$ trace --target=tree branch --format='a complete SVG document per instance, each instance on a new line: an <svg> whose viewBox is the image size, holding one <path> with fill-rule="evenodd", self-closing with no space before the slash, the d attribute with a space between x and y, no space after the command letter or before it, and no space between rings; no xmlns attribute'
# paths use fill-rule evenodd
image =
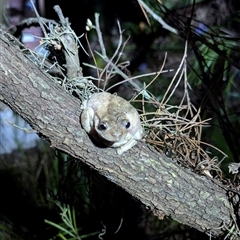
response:
<svg viewBox="0 0 240 240"><path fill-rule="evenodd" d="M191 226L203 232L207 232L213 236L219 236L224 233L223 224L230 228L233 224L231 216L231 205L228 200L227 192L209 179L204 176L197 175L189 170L183 168L176 164L169 158L159 153L150 146L144 143L140 143L135 147L120 156L116 154L116 150L111 148L101 148L94 145L89 137L82 128L79 122L80 111L80 101L65 91L58 85L45 73L39 69L23 55L14 38L10 35L0 30L0 100L10 106L12 110L20 115L42 136L46 139L51 142L51 146L61 150L84 162L89 166L97 170L111 181L120 186L133 196L138 199L154 212L158 217L169 216L181 223Z"/></svg>

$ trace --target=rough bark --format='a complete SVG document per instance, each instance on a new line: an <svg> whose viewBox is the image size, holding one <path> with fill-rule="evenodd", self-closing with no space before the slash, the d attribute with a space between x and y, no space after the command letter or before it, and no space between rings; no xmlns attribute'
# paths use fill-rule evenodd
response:
<svg viewBox="0 0 240 240"><path fill-rule="evenodd" d="M228 227L232 223L230 212L231 207L227 197L227 192L209 179L204 176L197 175L189 170L182 168L164 155L162 155L148 145L142 142L122 155L117 155L116 150L109 148L100 148L95 146L89 137L84 131L79 123L80 109L80 101L67 93L58 85L26 58L15 44L15 40L9 35L0 31L0 99L12 108L11 109L20 115L42 136L50 141L52 146L65 152L84 162L91 167L95 169L110 180L120 186L151 209L158 217L169 216L181 223L191 226L201 231L210 232L215 236L219 236L223 234L223 230L219 228L224 222Z"/></svg>

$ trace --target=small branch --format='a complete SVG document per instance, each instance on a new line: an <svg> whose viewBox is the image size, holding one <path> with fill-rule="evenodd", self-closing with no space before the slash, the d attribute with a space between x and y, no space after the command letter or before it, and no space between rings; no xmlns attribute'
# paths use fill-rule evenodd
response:
<svg viewBox="0 0 240 240"><path fill-rule="evenodd" d="M69 27L69 23L68 18L64 18L62 11L59 5L55 5L54 8L54 9L58 16L61 24L62 26L67 28Z"/></svg>
<svg viewBox="0 0 240 240"><path fill-rule="evenodd" d="M44 27L43 26L40 15L39 15L34 3L32 2L34 1L30 0L31 3L37 17L38 21L39 24L43 32L44 36L47 36L47 32L46 32Z"/></svg>
<svg viewBox="0 0 240 240"><path fill-rule="evenodd" d="M99 54L98 55L102 57L102 58L105 62L110 63L110 65L116 72L118 74L124 78L129 80L128 83L130 83L137 92L143 94L144 98L149 99L151 99L151 97L146 91L142 91L142 89L133 81L122 71L114 64L111 62L106 53L105 47L103 41L102 34L100 29L99 20L99 14L97 13L95 13L95 17L96 29L98 37L99 42L101 49L102 54L97 53ZM120 31L120 35L122 34Z"/></svg>
<svg viewBox="0 0 240 240"><path fill-rule="evenodd" d="M174 28L170 26L166 23L165 23L161 17L156 14L141 0L137 0L141 7L142 7L157 21L162 25L162 27L177 35L178 35L178 31Z"/></svg>
<svg viewBox="0 0 240 240"><path fill-rule="evenodd" d="M103 57L103 58L106 57L107 57L107 56L103 40L102 35L102 34L99 22L99 18L100 14L99 13L95 13L95 19L96 29L98 37L98 39L101 50ZM106 60L107 62L107 59L103 59Z"/></svg>

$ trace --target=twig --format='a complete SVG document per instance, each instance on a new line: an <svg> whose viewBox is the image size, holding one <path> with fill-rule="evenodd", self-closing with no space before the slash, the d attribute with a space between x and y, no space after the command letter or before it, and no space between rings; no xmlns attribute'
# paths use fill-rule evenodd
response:
<svg viewBox="0 0 240 240"><path fill-rule="evenodd" d="M119 21L117 21L117 23L119 31L119 38L118 45L115 51L110 60L108 60L108 62L106 66L105 65L105 69L109 68L107 67L111 65L117 66L117 60L113 65L113 60L118 53L122 44L122 32L121 27ZM104 88L105 89L107 82L108 81L105 81ZM102 78L102 74L100 74L100 78Z"/></svg>
<svg viewBox="0 0 240 240"><path fill-rule="evenodd" d="M67 75L69 80L79 77L83 77L82 70L80 66L80 61L78 55L78 47L76 39L78 39L76 35L72 30L69 24L68 18L64 18L62 11L58 5L54 6L54 9L58 15L61 25L62 23L63 30L58 31L58 41L59 39L63 46L63 51L65 56L67 69Z"/></svg>
<svg viewBox="0 0 240 240"><path fill-rule="evenodd" d="M108 63L109 62L109 58L107 56L105 48L103 41L102 34L100 29L99 20L99 14L97 13L95 13L95 17L96 29L98 37L99 45L100 43L101 53L103 54L97 53L97 54L102 57L103 60ZM141 92L142 95L143 93L144 98L149 99L151 99L151 97L146 91L142 91L142 90L136 83L131 80L127 81L130 83L137 92ZM128 76L124 73L114 64L110 62L110 66L116 71L116 73L123 77L125 79L129 79L129 76Z"/></svg>
<svg viewBox="0 0 240 240"><path fill-rule="evenodd" d="M157 21L162 25L162 27L177 35L178 35L178 31L174 28L170 26L166 23L165 23L161 17L156 14L141 0L137 0L140 6L141 7L142 7Z"/></svg>
<svg viewBox="0 0 240 240"><path fill-rule="evenodd" d="M109 87L106 91L108 91L113 88L116 87L116 86L121 84L132 80L137 79L144 77L146 77L155 75L159 76L159 74L164 73L166 73L174 71L175 70L172 69L168 70L164 70L156 72L147 73L132 77L129 77L126 79L113 85ZM142 91L146 91L144 90L148 88L144 86L142 90ZM149 97L148 101L150 99ZM83 64L86 65L88 64ZM152 100L152 97L151 98Z"/></svg>
<svg viewBox="0 0 240 240"><path fill-rule="evenodd" d="M44 27L43 26L40 15L39 15L34 3L32 2L34 1L30 0L31 3L36 15L41 28L44 34L44 36L47 36L47 32L46 32Z"/></svg>
<svg viewBox="0 0 240 240"><path fill-rule="evenodd" d="M59 5L56 5L53 7L59 18L60 22L63 27L67 27L68 29L69 21L68 23L68 18L64 18L62 11Z"/></svg>

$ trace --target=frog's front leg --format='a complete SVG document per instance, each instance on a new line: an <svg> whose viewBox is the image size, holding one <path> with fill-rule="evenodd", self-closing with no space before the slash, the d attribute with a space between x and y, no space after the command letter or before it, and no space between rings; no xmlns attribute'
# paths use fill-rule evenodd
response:
<svg viewBox="0 0 240 240"><path fill-rule="evenodd" d="M87 133L90 133L93 127L94 123L94 110L90 107L86 107L83 111L81 115L81 123L84 129Z"/></svg>
<svg viewBox="0 0 240 240"><path fill-rule="evenodd" d="M117 149L117 153L120 155L124 154L122 153L128 150L133 147L133 146L137 144L137 140L133 139L132 139L129 141L128 142Z"/></svg>

